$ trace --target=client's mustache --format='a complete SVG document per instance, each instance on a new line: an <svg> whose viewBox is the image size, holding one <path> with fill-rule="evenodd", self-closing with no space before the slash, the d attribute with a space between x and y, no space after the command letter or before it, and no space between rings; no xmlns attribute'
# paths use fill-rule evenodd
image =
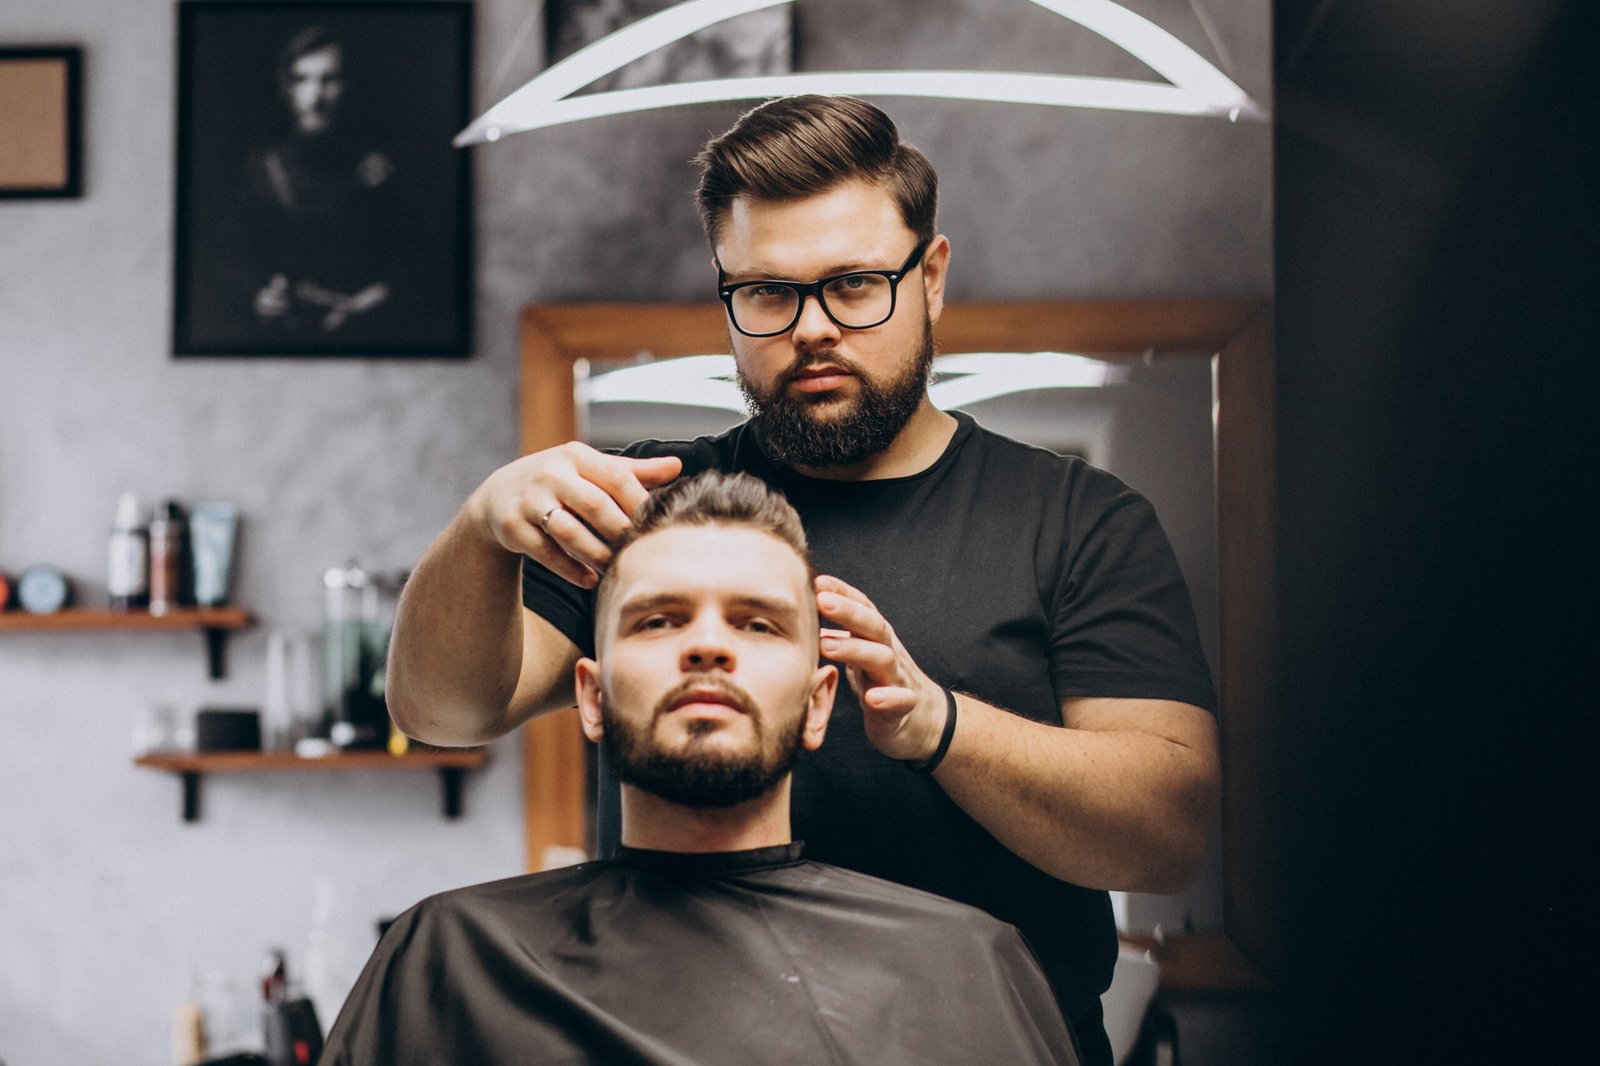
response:
<svg viewBox="0 0 1600 1066"><path fill-rule="evenodd" d="M753 698L741 688L723 679L708 675L691 675L667 692L658 702L653 711L653 719L658 719L670 711L692 693L699 691L714 693L723 698L736 709L753 718L757 717L757 706Z"/></svg>

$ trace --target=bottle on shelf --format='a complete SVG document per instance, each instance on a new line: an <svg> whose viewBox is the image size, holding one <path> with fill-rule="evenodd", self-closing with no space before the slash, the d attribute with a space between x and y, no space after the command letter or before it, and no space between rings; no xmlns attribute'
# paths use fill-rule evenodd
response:
<svg viewBox="0 0 1600 1066"><path fill-rule="evenodd" d="M201 979L198 973L191 977L189 996L178 1005L174 1017L172 1031L172 1061L175 1066L200 1066L208 1056L209 1044L205 1013L201 1003L200 989Z"/></svg>
<svg viewBox="0 0 1600 1066"><path fill-rule="evenodd" d="M352 561L345 566L327 569L324 576L325 605L323 635L324 667L324 705L329 739L335 747L347 750L382 749L388 742L388 713L381 694L373 693L374 665L373 650L367 636L381 600L371 574Z"/></svg>
<svg viewBox="0 0 1600 1066"><path fill-rule="evenodd" d="M149 611L155 615L163 615L184 604L186 599L185 592L187 525L182 507L177 501L168 499L149 525Z"/></svg>
<svg viewBox="0 0 1600 1066"><path fill-rule="evenodd" d="M150 539L137 494L125 491L120 497L109 542L107 588L112 608L121 611L141 610L149 603L150 553Z"/></svg>

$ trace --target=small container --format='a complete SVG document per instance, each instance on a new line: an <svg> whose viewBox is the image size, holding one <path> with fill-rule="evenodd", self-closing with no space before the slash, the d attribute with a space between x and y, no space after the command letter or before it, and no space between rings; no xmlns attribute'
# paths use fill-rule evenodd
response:
<svg viewBox="0 0 1600 1066"><path fill-rule="evenodd" d="M388 715L381 696L373 697L373 661L367 636L367 619L378 617L380 598L371 575L353 560L344 567L329 568L324 575L325 602L323 636L324 680L323 702L328 728L327 737L336 747L347 750L382 749L388 742Z"/></svg>
<svg viewBox="0 0 1600 1066"><path fill-rule="evenodd" d="M180 716L177 708L166 704L150 707L135 728L135 751L139 754L182 750Z"/></svg>
<svg viewBox="0 0 1600 1066"><path fill-rule="evenodd" d="M200 751L256 751L262 749L260 711L250 708L225 708L207 707L196 711L196 749Z"/></svg>
<svg viewBox="0 0 1600 1066"><path fill-rule="evenodd" d="M163 615L181 606L185 600L184 576L187 570L186 559L187 525L181 505L176 500L168 500L149 526L150 569L149 574L149 610L152 615Z"/></svg>
<svg viewBox="0 0 1600 1066"><path fill-rule="evenodd" d="M16 593L18 601L24 610L34 614L51 614L70 606L74 598L74 589L71 581L62 570L47 564L38 564L28 568L19 576Z"/></svg>
<svg viewBox="0 0 1600 1066"><path fill-rule="evenodd" d="M290 673L289 636L284 630L273 630L268 637L265 673L265 691L262 705L261 724L263 748L267 750L286 750L292 748L294 741L294 717L290 701L291 678Z"/></svg>
<svg viewBox="0 0 1600 1066"><path fill-rule="evenodd" d="M202 501L194 504L190 512L189 527L194 568L194 601L201 606L219 606L228 602L234 567L235 545L239 523L238 507L234 503L223 501Z"/></svg>
<svg viewBox="0 0 1600 1066"><path fill-rule="evenodd" d="M141 610L148 604L150 571L150 540L137 494L125 492L120 497L108 546L107 589L112 609L123 611Z"/></svg>

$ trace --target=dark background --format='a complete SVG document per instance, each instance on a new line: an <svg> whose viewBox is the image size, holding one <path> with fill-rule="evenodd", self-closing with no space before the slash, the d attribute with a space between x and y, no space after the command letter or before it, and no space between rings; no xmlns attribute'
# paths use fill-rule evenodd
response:
<svg viewBox="0 0 1600 1066"><path fill-rule="evenodd" d="M1596 5L1589 1L1279 2L1276 6L1276 277L1283 714L1280 737L1285 836L1280 848L1285 917L1281 1062L1373 1063L1594 1062L1596 916L1588 870L1596 854L1596 597L1594 409L1598 345L1594 317L1597 164Z"/></svg>

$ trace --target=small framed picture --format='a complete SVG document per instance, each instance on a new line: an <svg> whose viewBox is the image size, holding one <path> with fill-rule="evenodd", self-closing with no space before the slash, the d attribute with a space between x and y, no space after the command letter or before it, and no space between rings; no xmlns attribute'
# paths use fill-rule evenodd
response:
<svg viewBox="0 0 1600 1066"><path fill-rule="evenodd" d="M82 142L81 113L82 51L79 47L0 47L0 198L78 197L82 195Z"/></svg>
<svg viewBox="0 0 1600 1066"><path fill-rule="evenodd" d="M177 356L460 357L470 355L473 303L470 155L449 142L470 118L472 11L470 2L232 2L228 0L186 0L179 4L173 349Z"/></svg>

